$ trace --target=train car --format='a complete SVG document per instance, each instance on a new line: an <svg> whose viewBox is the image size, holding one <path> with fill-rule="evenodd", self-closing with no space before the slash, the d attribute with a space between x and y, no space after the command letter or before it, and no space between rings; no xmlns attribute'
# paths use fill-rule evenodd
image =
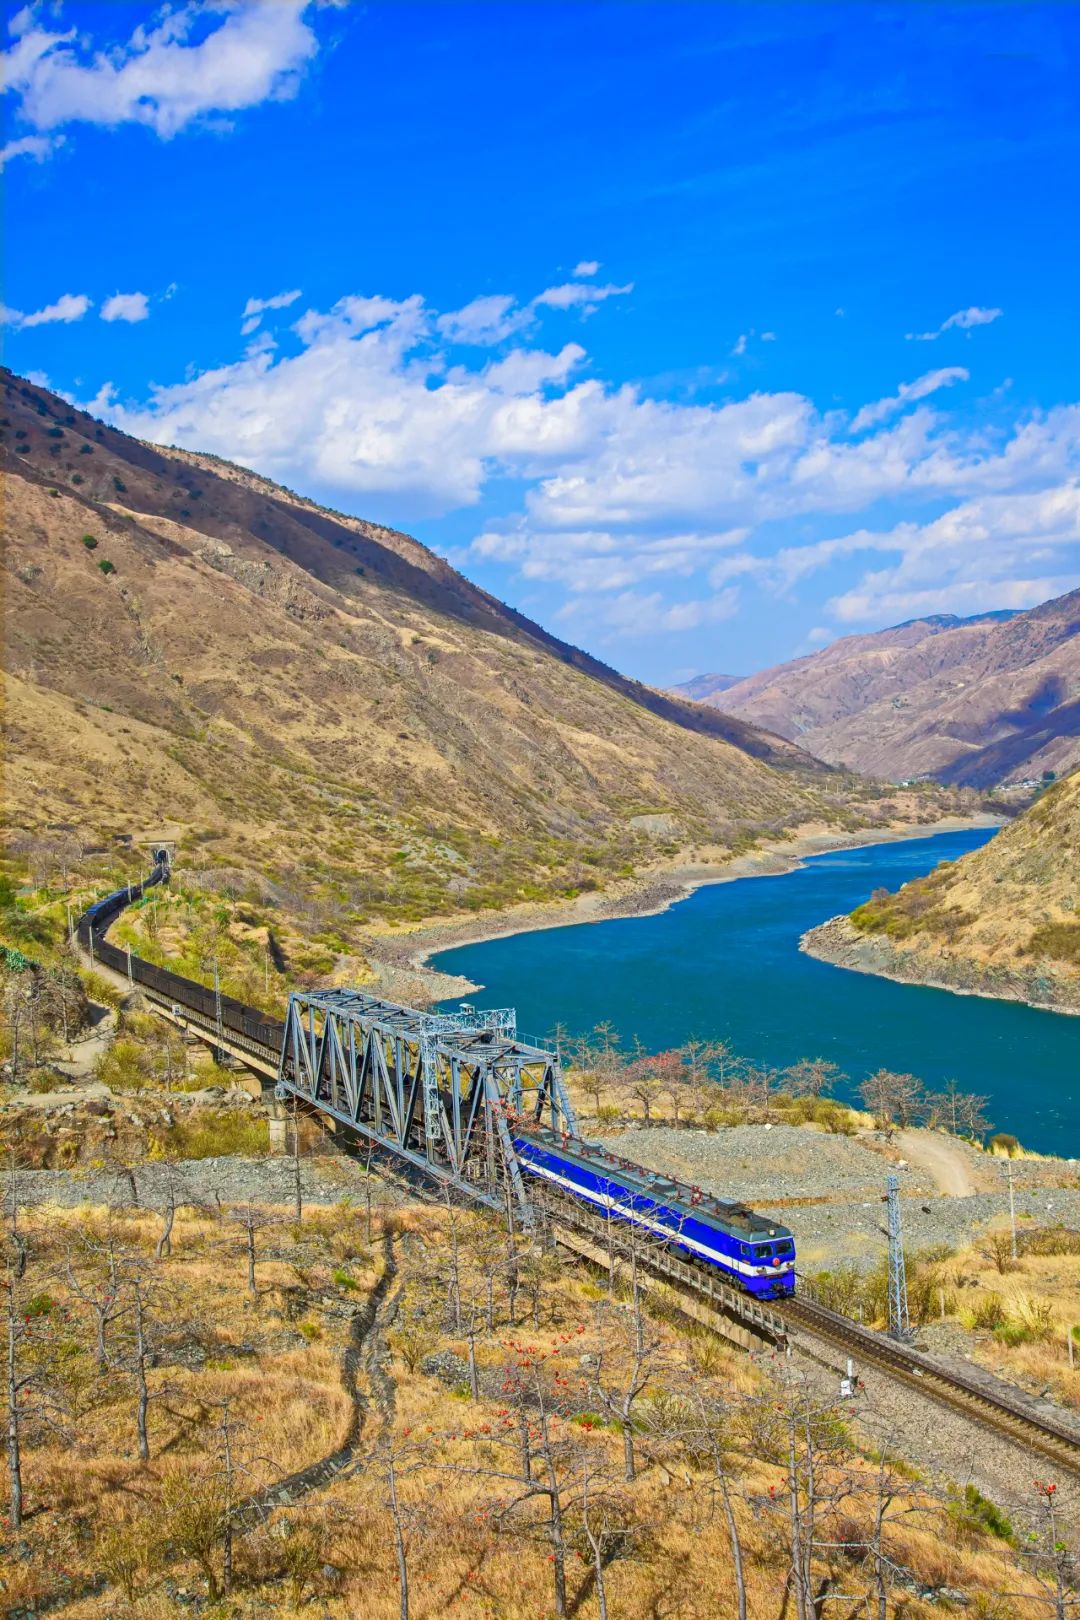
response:
<svg viewBox="0 0 1080 1620"><path fill-rule="evenodd" d="M697 1189L623 1160L599 1146L537 1127L513 1136L521 1171L644 1229L671 1246L719 1270L735 1285L757 1297L772 1298L793 1294L795 1286L795 1245L791 1230L741 1204L720 1202Z"/></svg>

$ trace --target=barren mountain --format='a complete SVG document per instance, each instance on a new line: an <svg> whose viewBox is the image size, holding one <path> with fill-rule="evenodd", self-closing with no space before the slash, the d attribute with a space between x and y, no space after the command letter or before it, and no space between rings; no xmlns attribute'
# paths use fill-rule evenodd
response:
<svg viewBox="0 0 1080 1620"><path fill-rule="evenodd" d="M244 470L207 457L152 447L108 428L44 390L3 372L2 444L7 467L7 597L8 819L20 828L72 823L91 837L175 826L202 862L233 868L237 882L264 871L353 915L380 913L404 917L579 889L688 846L727 846L751 829L841 816L831 773L796 747L747 723L633 683L505 608L409 536L325 510Z"/></svg>
<svg viewBox="0 0 1080 1620"><path fill-rule="evenodd" d="M1080 590L1024 613L993 613L965 620L941 615L909 622L880 632L846 637L819 652L763 671L726 688L708 688L706 676L678 690L790 739L827 761L895 781L927 775L943 782L981 787L1069 769L1080 761Z"/></svg>
<svg viewBox="0 0 1080 1620"><path fill-rule="evenodd" d="M895 895L881 889L848 917L835 918L806 934L803 944L810 953L841 965L894 977L1080 1011L1080 771L1053 786L986 845L954 862L943 862L929 875L906 884Z"/></svg>

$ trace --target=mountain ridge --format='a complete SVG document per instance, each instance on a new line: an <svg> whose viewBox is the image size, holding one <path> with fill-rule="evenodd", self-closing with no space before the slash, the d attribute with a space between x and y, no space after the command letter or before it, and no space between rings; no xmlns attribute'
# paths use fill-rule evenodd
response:
<svg viewBox="0 0 1080 1620"><path fill-rule="evenodd" d="M835 773L785 739L625 678L482 592L408 534L324 509L236 465L136 441L10 373L3 373L2 447L7 474L9 819L38 835L52 823L77 821L97 835L171 823L189 859L232 874L240 887L266 872L279 891L321 893L325 910L406 919L581 891L692 846L720 852L757 831L852 819Z"/></svg>
<svg viewBox="0 0 1080 1620"><path fill-rule="evenodd" d="M1049 771L1067 771L1080 761L1080 593L1079 589L1025 611L1003 610L961 618L945 614L910 620L884 630L843 637L822 650L769 668L700 699L795 741L831 763L894 781L927 776L948 784L984 788Z"/></svg>

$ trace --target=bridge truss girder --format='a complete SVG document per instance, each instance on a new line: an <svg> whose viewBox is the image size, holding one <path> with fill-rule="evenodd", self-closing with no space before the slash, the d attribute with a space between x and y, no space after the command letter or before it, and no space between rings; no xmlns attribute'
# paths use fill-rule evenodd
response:
<svg viewBox="0 0 1080 1620"><path fill-rule="evenodd" d="M517 1039L513 1010L467 1010L456 1014L424 1013L353 990L328 990L290 993L278 1075L279 1089L439 1181L493 1207L502 1208L507 1184L523 1219L532 1217L525 1185L513 1147L510 1120L544 1124L557 1131L575 1132L576 1122L562 1079L559 1055Z"/></svg>

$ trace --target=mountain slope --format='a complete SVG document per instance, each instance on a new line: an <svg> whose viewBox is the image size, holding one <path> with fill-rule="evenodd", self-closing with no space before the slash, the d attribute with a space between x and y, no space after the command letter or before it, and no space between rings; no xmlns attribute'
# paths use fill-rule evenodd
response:
<svg viewBox="0 0 1080 1620"><path fill-rule="evenodd" d="M907 884L893 895L881 890L848 917L833 919L806 935L802 944L812 954L844 966L1080 1012L1080 772L1056 784L984 846L954 862L944 862L930 875Z"/></svg>
<svg viewBox="0 0 1080 1620"><path fill-rule="evenodd" d="M815 654L767 669L702 701L792 739L825 760L894 781L927 775L943 782L980 787L1071 768L1080 761L1080 590L1023 613L996 613L963 620L939 615L871 634L846 637Z"/></svg>
<svg viewBox="0 0 1080 1620"><path fill-rule="evenodd" d="M261 870L348 913L417 916L454 906L474 907L594 885L608 875L691 844L729 844L743 828L839 816L831 773L797 748L746 723L640 686L554 638L473 586L409 536L330 512L215 458L157 449L114 431L7 372L1 423L7 478L9 818L36 829L62 819L95 836L175 824L203 860L234 869L237 883Z"/></svg>

